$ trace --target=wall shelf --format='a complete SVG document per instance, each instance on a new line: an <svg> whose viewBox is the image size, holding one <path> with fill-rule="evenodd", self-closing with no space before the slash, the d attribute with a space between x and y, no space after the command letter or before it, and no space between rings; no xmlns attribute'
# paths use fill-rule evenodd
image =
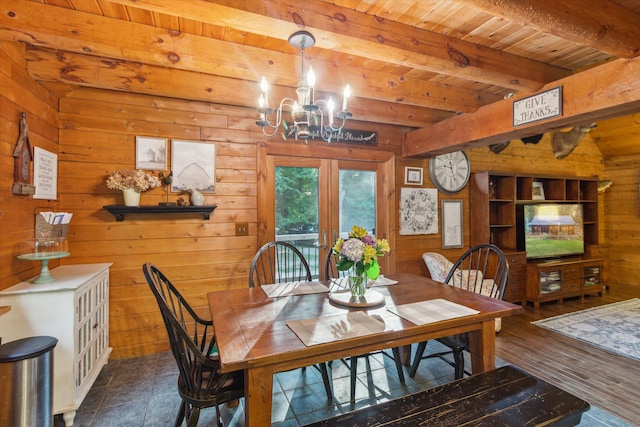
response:
<svg viewBox="0 0 640 427"><path fill-rule="evenodd" d="M115 217L117 221L124 221L124 214L202 214L205 220L209 220L212 212L218 206L214 204L215 205L199 206L156 206L152 205L144 206L105 205L103 208L110 212Z"/></svg>

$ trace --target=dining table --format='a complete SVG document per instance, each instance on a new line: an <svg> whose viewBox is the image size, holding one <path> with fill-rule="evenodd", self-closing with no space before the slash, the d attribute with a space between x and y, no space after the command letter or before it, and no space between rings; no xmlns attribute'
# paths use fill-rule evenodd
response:
<svg viewBox="0 0 640 427"><path fill-rule="evenodd" d="M495 369L495 319L513 315L524 311L521 306L447 285L419 275L397 272L386 277L386 285L371 287L375 298L351 304L334 297L349 290L336 288L332 282L307 282L291 285L234 289L211 292L207 295L217 342L222 372L245 370L245 426L267 426L271 424L273 381L274 373L395 347L406 347L414 343L466 332L469 336L472 373L479 373Z"/></svg>

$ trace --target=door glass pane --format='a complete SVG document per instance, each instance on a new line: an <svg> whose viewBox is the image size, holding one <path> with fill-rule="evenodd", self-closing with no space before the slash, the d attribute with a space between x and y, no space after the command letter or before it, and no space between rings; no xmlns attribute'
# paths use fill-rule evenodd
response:
<svg viewBox="0 0 640 427"><path fill-rule="evenodd" d="M318 238L318 227L319 169L308 167L294 167L276 166L275 187L276 240L289 242L302 252L309 265L313 278L318 278L320 270Z"/></svg>
<svg viewBox="0 0 640 427"><path fill-rule="evenodd" d="M341 169L339 173L339 194L340 206L339 212L340 220L340 236L346 238L353 225L361 226L371 233L375 235L376 219L376 171Z"/></svg>

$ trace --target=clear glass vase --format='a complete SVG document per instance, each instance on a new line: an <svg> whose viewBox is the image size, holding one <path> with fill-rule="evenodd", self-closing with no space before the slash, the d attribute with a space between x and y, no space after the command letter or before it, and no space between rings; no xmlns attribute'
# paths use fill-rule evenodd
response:
<svg viewBox="0 0 640 427"><path fill-rule="evenodd" d="M361 297L365 295L367 289L366 284L367 286L367 275L365 271L358 273L355 270L350 272L349 279L350 288L351 294L355 297Z"/></svg>

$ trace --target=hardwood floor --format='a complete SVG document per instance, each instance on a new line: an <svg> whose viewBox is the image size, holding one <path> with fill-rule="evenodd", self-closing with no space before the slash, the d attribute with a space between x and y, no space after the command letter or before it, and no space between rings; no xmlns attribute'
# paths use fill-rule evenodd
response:
<svg viewBox="0 0 640 427"><path fill-rule="evenodd" d="M640 425L640 389L637 384L640 377L640 361L616 355L534 325L529 322L544 318L637 297L640 297L640 285L632 286L621 286L611 285L602 297L587 296L582 303L579 298L570 299L561 304L553 302L543 304L539 310L534 310L530 304L524 314L503 319L502 329L497 339L496 352L498 357L523 369L635 425Z"/></svg>

